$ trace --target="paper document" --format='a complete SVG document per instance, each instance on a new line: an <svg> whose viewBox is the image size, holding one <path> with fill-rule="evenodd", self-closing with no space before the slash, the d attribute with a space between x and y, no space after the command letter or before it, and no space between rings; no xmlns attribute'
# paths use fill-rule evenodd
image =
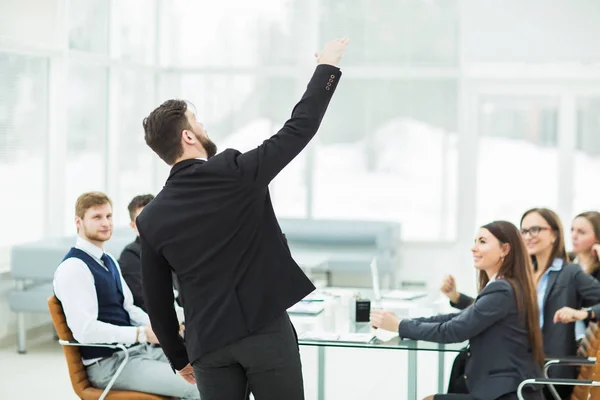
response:
<svg viewBox="0 0 600 400"><path fill-rule="evenodd" d="M371 342L376 336L372 333L342 333L342 334L326 332L316 331L307 331L299 334L299 339L303 340L326 341L338 342L353 343L362 343L366 344Z"/></svg>
<svg viewBox="0 0 600 400"><path fill-rule="evenodd" d="M302 301L298 303L287 309L288 313L292 314L307 315L317 315L321 313L324 309L323 302L306 302Z"/></svg>

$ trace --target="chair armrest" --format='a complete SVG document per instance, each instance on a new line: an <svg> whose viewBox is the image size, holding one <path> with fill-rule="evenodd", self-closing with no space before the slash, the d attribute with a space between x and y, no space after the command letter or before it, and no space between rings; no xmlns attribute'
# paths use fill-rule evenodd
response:
<svg viewBox="0 0 600 400"><path fill-rule="evenodd" d="M521 382L519 386L517 391L517 395L519 400L524 400L522 392L523 388L528 385L544 385L552 387L553 385L572 386L583 386L600 387L600 381L587 380L567 379L550 379L544 378L542 379L527 379Z"/></svg>
<svg viewBox="0 0 600 400"><path fill-rule="evenodd" d="M594 364L596 361L596 357L572 356L574 357L569 357L547 358L545 360L545 366L550 364L555 365L581 365Z"/></svg>
<svg viewBox="0 0 600 400"><path fill-rule="evenodd" d="M123 351L125 356L123 360L119 366L117 370L109 382L99 398L99 400L104 400L108 394L115 382L117 378L120 374L124 368L129 359L129 354L128 349L125 345L118 343L107 344L95 343L82 343L75 341L71 341L59 339L59 343L63 346L71 346L100 347L116 349L119 349Z"/></svg>
<svg viewBox="0 0 600 400"><path fill-rule="evenodd" d="M542 378L540 379L528 379L523 381L520 386L522 385L524 386L529 384L536 385L534 384L545 385L549 385L551 384L556 385L577 386L581 385L582 386L600 386L600 381L587 380L569 379L550 379Z"/></svg>
<svg viewBox="0 0 600 400"><path fill-rule="evenodd" d="M592 365L596 363L596 357L591 357L587 358L574 356L575 357L564 357L552 359L547 358L544 367L544 378L549 379L548 372L551 367L560 365L565 366L577 366ZM557 400L560 400L561 398L552 383L548 383L549 390L554 398Z"/></svg>
<svg viewBox="0 0 600 400"><path fill-rule="evenodd" d="M579 366L592 365L596 363L596 357L565 357L567 358L552 359L547 361L544 366L544 374L545 378L548 378L548 372L551 367L556 366Z"/></svg>
<svg viewBox="0 0 600 400"><path fill-rule="evenodd" d="M123 351L128 354L128 349L125 345L118 343L105 344L99 343L81 343L73 340L71 341L59 339L59 344L66 346L71 346L100 347L124 350Z"/></svg>

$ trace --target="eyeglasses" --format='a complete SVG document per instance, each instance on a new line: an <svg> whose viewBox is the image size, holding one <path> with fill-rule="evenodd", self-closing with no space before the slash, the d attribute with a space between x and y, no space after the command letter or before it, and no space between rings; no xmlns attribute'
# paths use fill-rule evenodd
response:
<svg viewBox="0 0 600 400"><path fill-rule="evenodd" d="M550 229L549 227L533 226L528 229L521 229L521 235L523 236L527 236L525 235L530 234L532 238L538 236L541 231Z"/></svg>

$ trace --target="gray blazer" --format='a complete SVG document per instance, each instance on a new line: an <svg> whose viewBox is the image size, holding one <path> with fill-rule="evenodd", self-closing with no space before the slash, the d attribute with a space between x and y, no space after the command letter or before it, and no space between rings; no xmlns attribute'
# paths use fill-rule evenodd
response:
<svg viewBox="0 0 600 400"><path fill-rule="evenodd" d="M579 265L565 263L560 271L549 271L548 284L545 294L543 307L544 317L544 325L542 330L545 356L549 358L576 356L577 348L574 327L574 323L565 324L553 322L554 313L563 307L570 307L574 309L579 309L583 307L589 307L593 309L596 316L600 316L600 282L590 275L584 272ZM575 379L577 375L577 367L555 367L549 370L550 377L555 378ZM468 296L461 294L457 304L451 303L456 308L463 309L469 306L474 300Z"/></svg>
<svg viewBox="0 0 600 400"><path fill-rule="evenodd" d="M515 293L511 285L506 280L500 279L488 284L481 292L472 306L456 314L439 315L433 317L402 320L399 325L399 336L404 338L442 343L458 343L469 339L468 359L465 369L466 383L470 394L477 399L491 400L516 391L520 383L526 378L537 378L542 376L541 366L536 363L533 357L524 315L519 319ZM534 394L540 399L540 391Z"/></svg>

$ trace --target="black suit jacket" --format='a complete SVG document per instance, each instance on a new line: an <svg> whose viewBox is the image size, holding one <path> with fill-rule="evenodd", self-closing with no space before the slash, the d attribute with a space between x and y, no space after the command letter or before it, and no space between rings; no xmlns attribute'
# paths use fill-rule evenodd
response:
<svg viewBox="0 0 600 400"><path fill-rule="evenodd" d="M404 338L444 343L458 343L469 339L470 346L467 354L468 358L465 371L467 388L473 397L483 400L491 400L516 391L519 385L524 379L542 377L541 366L534 360L525 321L525 312L519 318L515 293L511 285L502 278L488 284L478 296L474 304L460 313L408 320L402 320L399 326L399 335ZM536 397L540 398L539 392Z"/></svg>
<svg viewBox="0 0 600 400"><path fill-rule="evenodd" d="M542 329L545 357L552 358L575 356L577 351L577 345L575 336L574 323L565 324L553 322L554 315L561 307L569 307L575 309L579 309L583 307L592 307L596 316L600 316L600 282L590 275L585 273L579 265L573 264L564 264L560 271L549 271L548 276L548 285L545 292L543 308L544 316L544 325ZM550 377L556 378L575 379L577 375L577 369L573 367L555 367L549 370ZM468 307L474 299L462 294L458 304L450 303L457 308L463 308Z"/></svg>
<svg viewBox="0 0 600 400"><path fill-rule="evenodd" d="M142 286L140 248L140 241L138 236L135 241L127 245L122 251L118 261L120 266L122 275L133 296L134 304L146 312L142 289Z"/></svg>
<svg viewBox="0 0 600 400"><path fill-rule="evenodd" d="M124 248L119 259L119 263L123 277L131 291L134 299L134 304L143 310L147 312L144 299L142 280L141 257L141 249L139 237L137 237L134 242L131 243ZM173 287L180 292L179 283L177 278L173 273ZM180 293L177 298L179 305L183 307L183 299Z"/></svg>
<svg viewBox="0 0 600 400"><path fill-rule="evenodd" d="M290 118L280 131L255 149L245 153L228 149L206 161L191 159L174 164L165 186L152 202L145 207L137 220L142 250L142 274L146 305L154 331L173 367L179 369L208 353L244 338L283 314L291 306L314 290L314 286L292 258L272 207L268 184L307 145L318 129L341 75L339 68L319 64L301 100L295 107ZM185 304L186 336L185 347L178 333L177 319L172 306L171 269L177 274Z"/></svg>

